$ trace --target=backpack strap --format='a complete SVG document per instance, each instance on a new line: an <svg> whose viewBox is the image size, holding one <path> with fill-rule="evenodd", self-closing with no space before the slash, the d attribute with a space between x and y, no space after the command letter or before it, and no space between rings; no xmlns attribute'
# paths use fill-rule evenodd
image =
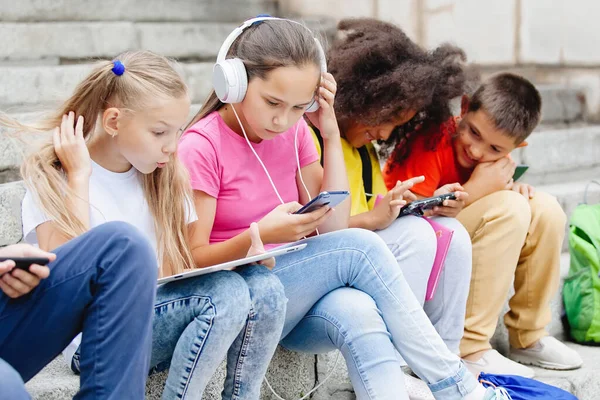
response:
<svg viewBox="0 0 600 400"><path fill-rule="evenodd" d="M319 130L316 128L314 127L312 128L319 143L320 151L320 163L322 167L324 166L323 155L324 142Z"/></svg>
<svg viewBox="0 0 600 400"><path fill-rule="evenodd" d="M368 204L368 202L371 196L373 188L372 175L372 165L369 153L368 147L366 145L357 149L359 153L361 159L362 169L362 176L365 195L366 200Z"/></svg>
<svg viewBox="0 0 600 400"><path fill-rule="evenodd" d="M362 177L366 200L368 202L371 196L373 188L372 175L372 166L368 148L366 145L362 147L357 149L359 153L361 159L362 169ZM319 143L321 152L320 161L321 166L325 165L324 164L323 157L323 149L324 143L323 138L318 129L312 126L312 128Z"/></svg>

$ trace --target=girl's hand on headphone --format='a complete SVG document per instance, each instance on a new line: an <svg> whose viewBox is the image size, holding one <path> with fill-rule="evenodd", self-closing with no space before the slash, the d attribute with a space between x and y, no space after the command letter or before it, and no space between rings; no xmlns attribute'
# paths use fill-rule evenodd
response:
<svg viewBox="0 0 600 400"><path fill-rule="evenodd" d="M300 214L292 214L302 207L298 202L292 202L278 206L265 216L258 222L258 226L262 242L266 244L274 244L292 242L299 240L313 233L331 214L334 210L326 206L320 208L310 213Z"/></svg>
<svg viewBox="0 0 600 400"><path fill-rule="evenodd" d="M83 136L84 116L79 116L75 124L75 113L70 111L68 115L63 115L61 126L54 129L53 136L54 149L63 168L67 175L68 179L89 179L92 171L90 155Z"/></svg>
<svg viewBox="0 0 600 400"><path fill-rule="evenodd" d="M337 88L337 84L332 74L328 73L323 73L319 87L315 95L320 107L316 112L306 114L312 124L320 131L323 138L327 140L332 138L339 139L340 133L334 109L334 101Z"/></svg>

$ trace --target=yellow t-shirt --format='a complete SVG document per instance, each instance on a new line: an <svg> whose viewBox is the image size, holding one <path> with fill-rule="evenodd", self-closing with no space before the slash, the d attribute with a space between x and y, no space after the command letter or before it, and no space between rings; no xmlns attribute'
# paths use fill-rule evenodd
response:
<svg viewBox="0 0 600 400"><path fill-rule="evenodd" d="M373 196L370 196L367 204L362 174L362 163L360 155L357 149L352 146L342 137L341 141L351 194L351 215L354 216L371 210L374 206L375 199L378 194L385 195L387 192L376 151L372 144L365 145L369 152L372 168L372 181L373 185L372 192ZM311 129L315 144L320 158L321 156L321 148L315 132Z"/></svg>

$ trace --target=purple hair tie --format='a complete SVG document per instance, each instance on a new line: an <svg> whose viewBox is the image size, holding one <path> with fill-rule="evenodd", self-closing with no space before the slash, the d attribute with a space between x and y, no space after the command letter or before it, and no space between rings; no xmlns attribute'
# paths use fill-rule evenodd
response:
<svg viewBox="0 0 600 400"><path fill-rule="evenodd" d="M113 60L113 67L111 70L115 75L120 76L125 72L125 66L119 60L115 60L114 62Z"/></svg>

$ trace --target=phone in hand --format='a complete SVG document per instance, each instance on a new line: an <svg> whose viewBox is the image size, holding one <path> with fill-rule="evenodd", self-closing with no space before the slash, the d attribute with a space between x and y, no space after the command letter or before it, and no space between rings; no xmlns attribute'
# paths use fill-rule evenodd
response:
<svg viewBox="0 0 600 400"><path fill-rule="evenodd" d="M314 211L322 207L327 206L332 207L332 208L336 206L346 199L349 195L349 191L333 191L329 192L322 192L308 203L293 214L300 214L309 213Z"/></svg>
<svg viewBox="0 0 600 400"><path fill-rule="evenodd" d="M15 268L23 270L28 271L31 265L35 264L43 266L47 265L51 261L47 258L43 257L0 257L0 262L5 262L3 261L11 260L15 262Z"/></svg>
<svg viewBox="0 0 600 400"><path fill-rule="evenodd" d="M527 165L521 164L516 167L512 180L516 182L527 170L530 167Z"/></svg>
<svg viewBox="0 0 600 400"><path fill-rule="evenodd" d="M445 200L456 200L456 193L447 193L441 195L429 198L414 201L404 206L400 211L398 218L403 216L410 215L417 215L422 216L425 210L433 209L433 208L438 206L442 206Z"/></svg>

